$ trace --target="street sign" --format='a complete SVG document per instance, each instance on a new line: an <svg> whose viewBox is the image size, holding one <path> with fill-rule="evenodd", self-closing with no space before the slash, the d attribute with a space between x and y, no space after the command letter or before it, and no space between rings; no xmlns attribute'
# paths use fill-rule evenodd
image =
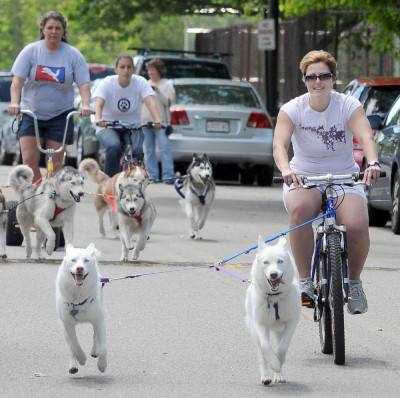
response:
<svg viewBox="0 0 400 398"><path fill-rule="evenodd" d="M257 35L258 50L262 51L266 51L275 50L276 48L275 25L275 20L272 18L268 18L263 20L258 23L258 37Z"/></svg>

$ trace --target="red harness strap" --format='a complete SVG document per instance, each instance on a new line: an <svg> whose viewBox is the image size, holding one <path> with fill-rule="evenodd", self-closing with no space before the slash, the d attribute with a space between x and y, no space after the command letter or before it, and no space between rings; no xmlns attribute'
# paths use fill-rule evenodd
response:
<svg viewBox="0 0 400 398"><path fill-rule="evenodd" d="M49 221L54 221L59 214L65 210L65 208L61 208L57 206L55 208L54 215L52 219Z"/></svg>
<svg viewBox="0 0 400 398"><path fill-rule="evenodd" d="M105 199L108 203L114 213L117 211L116 202L116 197L115 195L105 194L104 193L104 197Z"/></svg>
<svg viewBox="0 0 400 398"><path fill-rule="evenodd" d="M131 217L134 218L139 224L142 223L142 216L140 214L136 214L133 216Z"/></svg>

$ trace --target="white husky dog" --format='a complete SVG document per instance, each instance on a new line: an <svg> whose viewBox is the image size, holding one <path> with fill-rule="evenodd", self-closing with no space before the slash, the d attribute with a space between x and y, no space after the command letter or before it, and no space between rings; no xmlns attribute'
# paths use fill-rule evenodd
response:
<svg viewBox="0 0 400 398"><path fill-rule="evenodd" d="M73 239L73 224L76 205L81 199L84 194L84 178L82 173L71 167L67 166L58 171L54 176L47 178L37 187L32 185L33 172L31 168L25 165L19 165L12 169L9 175L9 184L19 196L21 202L16 209L16 216L22 233L24 237L26 249L26 256L30 259L32 252L32 248L30 236L30 230L33 225L38 228L36 236L36 246L35 250L38 258L42 258L41 249L45 239L47 239L46 248L47 255L51 255L55 246L56 235L52 227L63 227L66 243L72 243Z"/></svg>
<svg viewBox="0 0 400 398"><path fill-rule="evenodd" d="M97 358L97 367L102 372L106 371L107 363L105 319L105 313L102 295L102 290L97 262L100 254L92 242L86 249L82 248L75 248L69 244L66 247L66 254L58 271L56 281L56 308L64 327L65 338L71 352L71 357L69 367L69 373L73 374L78 372L78 363L83 366L86 361L86 356L81 347L78 341L76 333L76 327L77 323L91 323L93 327L93 344L91 352L91 356Z"/></svg>
<svg viewBox="0 0 400 398"><path fill-rule="evenodd" d="M187 170L187 175L181 183L177 179L174 186L178 192L183 198L180 200L180 204L189 221L189 235L190 239L201 239L200 232L204 225L215 197L215 183L212 174L212 166L206 154L203 154L201 157L194 153L193 159Z"/></svg>
<svg viewBox="0 0 400 398"><path fill-rule="evenodd" d="M281 383L286 381L281 371L289 345L300 317L301 304L298 273L291 255L287 248L286 238L280 238L276 245L266 245L260 235L258 241L258 250L251 269L251 283L247 290L245 305L247 326L257 345L261 377L261 381L265 386L272 382ZM269 375L270 368L273 376Z"/></svg>

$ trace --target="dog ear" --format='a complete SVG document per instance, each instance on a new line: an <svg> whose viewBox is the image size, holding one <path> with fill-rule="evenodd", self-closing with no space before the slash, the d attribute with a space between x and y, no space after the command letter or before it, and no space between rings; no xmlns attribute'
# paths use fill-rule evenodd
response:
<svg viewBox="0 0 400 398"><path fill-rule="evenodd" d="M282 247L285 248L287 244L287 239L283 236L281 237L280 237L277 243L277 245Z"/></svg>
<svg viewBox="0 0 400 398"><path fill-rule="evenodd" d="M197 153L193 153L193 160L195 160L199 159L199 155L198 157Z"/></svg>
<svg viewBox="0 0 400 398"><path fill-rule="evenodd" d="M258 252L260 252L264 249L266 245L265 245L263 237L260 234L258 237Z"/></svg>
<svg viewBox="0 0 400 398"><path fill-rule="evenodd" d="M65 248L66 250L66 255L69 255L70 253L74 248L72 244L68 243Z"/></svg>
<svg viewBox="0 0 400 398"><path fill-rule="evenodd" d="M90 254L92 257L99 258L101 254L99 250L96 248L94 242L90 243L86 249Z"/></svg>

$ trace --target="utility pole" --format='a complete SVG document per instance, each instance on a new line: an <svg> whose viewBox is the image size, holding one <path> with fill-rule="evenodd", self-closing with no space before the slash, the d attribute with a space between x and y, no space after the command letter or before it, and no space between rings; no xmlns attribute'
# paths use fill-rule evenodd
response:
<svg viewBox="0 0 400 398"><path fill-rule="evenodd" d="M265 50L265 76L266 98L266 104L268 111L272 117L276 116L278 111L277 107L278 93L278 49L279 27L278 23L279 9L279 0L268 0L267 9L265 14L266 18L270 18L274 20L275 38L275 48L272 50Z"/></svg>

